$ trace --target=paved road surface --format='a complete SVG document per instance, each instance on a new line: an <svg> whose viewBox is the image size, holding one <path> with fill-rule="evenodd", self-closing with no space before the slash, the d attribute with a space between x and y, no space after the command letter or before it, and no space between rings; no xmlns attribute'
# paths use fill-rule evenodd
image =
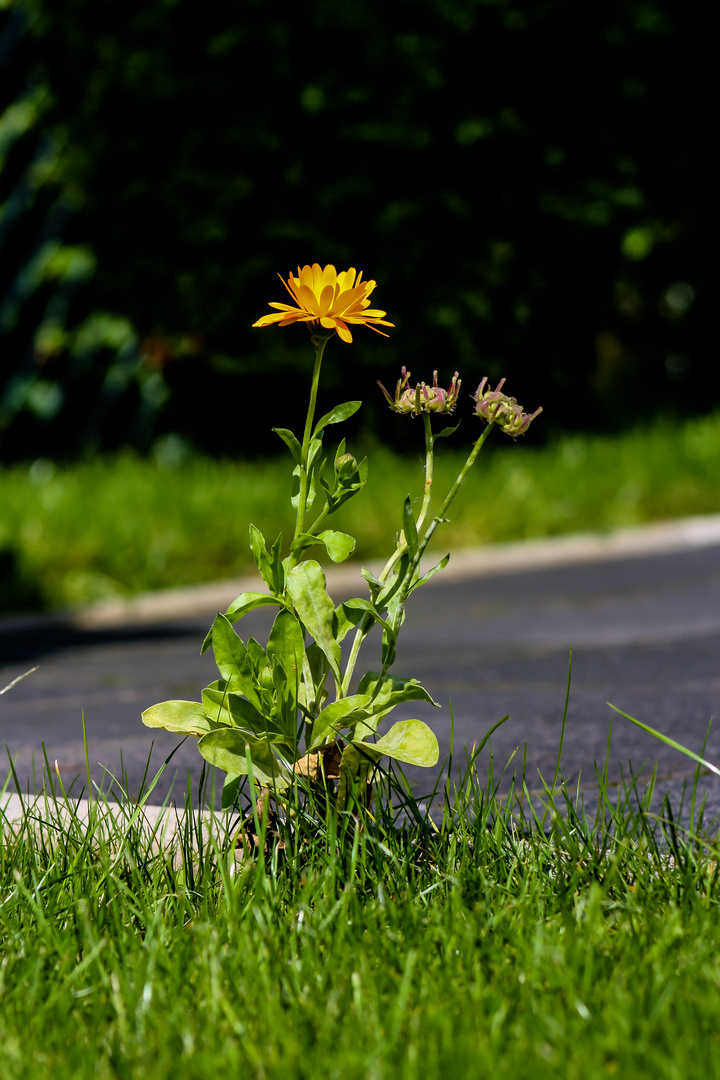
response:
<svg viewBox="0 0 720 1080"><path fill-rule="evenodd" d="M394 714L430 720L439 737L442 758L450 745L450 698L453 705L456 747L469 746L507 712L511 718L492 739L495 770L525 744L529 785L538 788L537 769L552 776L561 726L570 645L573 649L571 693L563 763L566 777L581 782L592 803L595 764L604 760L611 716L607 700L699 752L711 717L715 717L705 755L720 764L720 544L688 551L552 567L435 583L413 596L396 661L397 674L420 677L443 710L417 705ZM93 778L102 783L104 766L117 776L124 768L132 791L140 784L154 734L153 768L178 743L175 737L145 730L138 716L149 705L168 698L199 698L200 688L216 676L211 656L199 656L199 644L213 614L209 611L174 623L89 631L50 626L25 632L14 623L0 623L0 686L35 663L40 669L0 699L0 729L23 788L42 785L43 743L50 761L57 759L65 782L84 775L81 712L85 713ZM663 788L672 790L676 799L693 771L689 761L616 716L613 720L610 776L617 781L623 771L657 761ZM174 792L179 798L189 772L196 786L201 764L193 741L186 741L156 791L163 797L176 773ZM242 636L267 634L270 618L261 610L242 622ZM720 810L720 782L708 775L701 781L713 809ZM421 792L429 787L425 770L410 770Z"/></svg>

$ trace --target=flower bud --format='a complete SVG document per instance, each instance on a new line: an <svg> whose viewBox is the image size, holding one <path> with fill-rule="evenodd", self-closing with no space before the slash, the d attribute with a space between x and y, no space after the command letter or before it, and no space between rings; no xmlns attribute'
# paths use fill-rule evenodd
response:
<svg viewBox="0 0 720 1080"><path fill-rule="evenodd" d="M494 424L501 428L504 432L514 438L527 431L533 419L543 411L541 407L531 414L525 413L514 397L509 397L501 392L506 378L501 379L495 390L485 389L488 378L484 376L476 392L472 397L475 402L475 411L479 418L490 424Z"/></svg>
<svg viewBox="0 0 720 1080"><path fill-rule="evenodd" d="M354 479L358 471L358 463L355 457L351 453L346 453L339 456L335 459L335 469L339 481L350 481Z"/></svg>
<svg viewBox="0 0 720 1080"><path fill-rule="evenodd" d="M432 413L450 413L454 410L459 394L461 382L456 371L451 381L450 387L446 390L438 386L437 370L434 374L432 386L421 381L414 389L408 386L411 373L402 367L402 378L398 380L394 400L389 394L381 382L377 381L390 406L395 412L416 416L423 412Z"/></svg>

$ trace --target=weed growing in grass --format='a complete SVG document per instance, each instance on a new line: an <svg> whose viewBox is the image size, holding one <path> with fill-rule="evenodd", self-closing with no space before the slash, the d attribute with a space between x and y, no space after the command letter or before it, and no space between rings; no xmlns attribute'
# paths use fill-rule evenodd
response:
<svg viewBox="0 0 720 1080"><path fill-rule="evenodd" d="M701 810L683 831L665 808L659 819L650 814L648 794L632 783L616 793L601 789L601 805L592 821L558 778L540 803L530 803L524 776L501 803L494 783L480 784L476 754L453 781L447 771L441 817L436 821L408 794L394 765L385 776L390 794L370 820L288 792L286 807L270 829L268 806L256 816L259 843L243 853L235 847L236 820L187 806L174 829L162 829L131 800L115 807L96 799L82 812L50 790L0 829L0 1075L11 1077L215 1078L218 1071L260 1078L326 1076L347 1078L526 1077L714 1077L720 1074L720 892L718 843L703 826Z"/></svg>
<svg viewBox="0 0 720 1080"><path fill-rule="evenodd" d="M332 561L341 563L355 551L355 537L326 526L326 520L362 490L367 478L367 460L358 462L341 441L330 470L322 449L325 430L356 414L361 401L345 402L315 421L316 402L324 351L332 336L351 343L350 325L390 326L383 311L368 307L375 281L363 281L353 268L338 275L334 267L313 265L290 275L285 287L298 306L271 303L281 313L265 316L254 325L307 323L315 353L308 408L301 441L290 429L274 428L293 457L295 527L287 555L280 533L270 547L254 523L250 527L250 548L265 587L263 592L243 592L214 622L202 647L213 649L220 677L203 691L201 702L167 701L143 712L145 725L199 738L199 753L210 763L226 772L222 806L233 806L244 776L255 786L278 798L294 786L317 787L341 809L351 801L369 804L375 767L383 756L415 765L432 767L438 760L438 743L430 727L416 719L397 722L378 738L378 727L400 703L420 700L436 704L417 680L390 674L409 596L448 564L449 555L425 573L420 570L421 559L494 427L515 438L526 431L538 412L527 415L515 399L501 392L504 380L492 391L483 378L474 396L475 414L486 425L437 510L431 514L436 440L454 434L457 426L433 432L432 417L454 412L461 385L456 372L447 391L439 387L435 371L432 384L409 385L410 372L403 368L394 399L382 388L392 410L422 418L425 438L425 464L421 506L416 516L409 494L403 503L402 526L389 559L377 577L363 569L370 598L355 598L335 606L327 591L325 575L318 561L305 558L310 547L323 547ZM232 625L260 605L279 608L265 648L253 638L243 643ZM375 625L382 627L381 671L366 671L354 692L350 692L361 648ZM348 656L343 658L341 644L348 634L355 634Z"/></svg>

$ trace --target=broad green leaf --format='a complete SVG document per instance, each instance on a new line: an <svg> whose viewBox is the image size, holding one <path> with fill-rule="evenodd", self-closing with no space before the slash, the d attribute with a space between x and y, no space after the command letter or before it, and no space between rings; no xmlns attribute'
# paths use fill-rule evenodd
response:
<svg viewBox="0 0 720 1080"><path fill-rule="evenodd" d="M267 651L273 662L273 682L277 692L276 705L280 725L289 738L294 738L297 722L297 698L303 671L303 663L305 656L305 637L303 629L296 616L289 611L285 610L278 613L269 636Z"/></svg>
<svg viewBox="0 0 720 1080"><path fill-rule="evenodd" d="M347 419L360 409L362 402L358 400L344 403L337 406L321 418L316 425L313 434L315 438L326 426L339 423Z"/></svg>
<svg viewBox="0 0 720 1080"><path fill-rule="evenodd" d="M317 537L325 546L329 556L333 562L338 563L343 561L351 555L355 548L356 541L352 536L343 532L330 530L326 530Z"/></svg>
<svg viewBox="0 0 720 1080"><path fill-rule="evenodd" d="M370 700L369 696L357 694L339 700L327 706L318 716L314 723L309 750L314 750L326 740L337 735L339 727L348 726L352 721L353 714L366 715L364 711Z"/></svg>
<svg viewBox="0 0 720 1080"><path fill-rule="evenodd" d="M228 692L226 685L223 681L217 681L202 690L202 699L203 707L207 715L218 725L243 728L249 732L264 736L267 730L267 725L263 714L243 696L233 692Z"/></svg>
<svg viewBox="0 0 720 1080"><path fill-rule="evenodd" d="M423 700L439 708L438 703L433 700L425 688L415 679L405 679L395 676L387 675L383 678L379 672L368 672L363 676L358 687L358 693L370 695L372 700L368 708L368 712L376 713L382 711L389 711L400 703L415 700Z"/></svg>
<svg viewBox="0 0 720 1080"><path fill-rule="evenodd" d="M431 767L437 763L439 755L439 749L436 736L426 724L419 720L397 721L375 744L363 744L373 753L378 753L409 764L427 767Z"/></svg>
<svg viewBox="0 0 720 1080"><path fill-rule="evenodd" d="M296 463L299 464L301 460L301 444L293 433L288 429L274 427L272 430L283 440L290 450Z"/></svg>
<svg viewBox="0 0 720 1080"><path fill-rule="evenodd" d="M141 714L142 723L151 728L162 728L171 732L186 735L201 737L214 729L216 725L206 714L201 704L193 701L171 700L154 705Z"/></svg>
<svg viewBox="0 0 720 1080"><path fill-rule="evenodd" d="M251 610L261 606L271 605L282 606L282 600L278 597L266 593L254 592L241 594L234 600L225 613L227 619L232 623L237 621Z"/></svg>
<svg viewBox="0 0 720 1080"><path fill-rule="evenodd" d="M334 606L327 592L325 575L317 562L309 560L291 569L287 576L287 588L296 611L303 624L327 658L336 679L340 682L340 663L341 659L340 646L333 636L333 624Z"/></svg>
<svg viewBox="0 0 720 1080"><path fill-rule="evenodd" d="M248 775L246 751L250 752L254 776L261 784L283 789L288 785L290 778L288 773L275 756L265 740L251 738L236 729L230 728L222 728L205 735L198 744L201 755L211 764L235 776Z"/></svg>
<svg viewBox="0 0 720 1080"><path fill-rule="evenodd" d="M216 662L221 678L230 684L240 668L246 678L251 678L251 669L247 656L247 651L245 645L235 632L226 616L218 613L213 623L213 649Z"/></svg>
<svg viewBox="0 0 720 1080"><path fill-rule="evenodd" d="M274 621L268 640L267 655L276 657L284 670L287 678L294 684L300 679L302 672L302 666L305 649L305 638L303 630L296 616L287 609L279 612Z"/></svg>
<svg viewBox="0 0 720 1080"><path fill-rule="evenodd" d="M411 496L407 496L403 505L403 530L408 552L411 559L414 558L418 548L418 537L416 524L412 510Z"/></svg>
<svg viewBox="0 0 720 1080"><path fill-rule="evenodd" d="M232 603L226 611L225 616L230 623L234 623L250 611L258 607L268 605L283 605L282 599L265 593L252 592L240 594ZM205 653L212 643L212 626L202 645L201 654Z"/></svg>
<svg viewBox="0 0 720 1080"><path fill-rule="evenodd" d="M261 710L262 706L258 693L257 680L245 645L235 632L227 618L219 613L213 624L213 650L217 666L221 676L228 683L228 690L241 691Z"/></svg>

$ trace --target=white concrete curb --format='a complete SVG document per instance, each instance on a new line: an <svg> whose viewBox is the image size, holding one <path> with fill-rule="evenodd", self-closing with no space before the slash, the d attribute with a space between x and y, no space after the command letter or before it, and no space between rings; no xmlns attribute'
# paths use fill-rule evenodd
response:
<svg viewBox="0 0 720 1080"><path fill-rule="evenodd" d="M650 555L676 553L720 544L720 513L619 529L603 534L585 533L488 545L454 553L444 571L433 579L430 584L534 569ZM210 618L218 611L224 611L232 600L242 592L260 590L258 576L147 593L127 599L100 602L84 608L41 615L18 616L0 620L0 633L29 632L55 626L68 626L81 630L96 630L168 622L175 619ZM366 587L360 576L361 563L325 567L329 592L341 598ZM423 568L428 569L446 553L441 551L423 560ZM368 568L377 574L383 564L371 562Z"/></svg>

